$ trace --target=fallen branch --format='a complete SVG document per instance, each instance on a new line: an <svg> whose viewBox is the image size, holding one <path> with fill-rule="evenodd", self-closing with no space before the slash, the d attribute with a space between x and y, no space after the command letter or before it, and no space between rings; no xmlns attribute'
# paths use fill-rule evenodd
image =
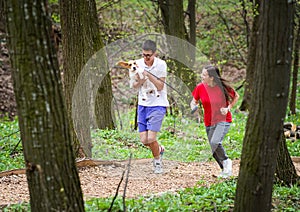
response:
<svg viewBox="0 0 300 212"><path fill-rule="evenodd" d="M93 166L108 165L113 165L119 167L126 166L122 163L125 161L110 161L98 160L88 159L84 159L79 161L78 162L77 160L76 165L78 168L90 166L93 167ZM25 168L23 169L17 169L0 172L0 177L8 176L11 175L15 175L26 174L26 170Z"/></svg>

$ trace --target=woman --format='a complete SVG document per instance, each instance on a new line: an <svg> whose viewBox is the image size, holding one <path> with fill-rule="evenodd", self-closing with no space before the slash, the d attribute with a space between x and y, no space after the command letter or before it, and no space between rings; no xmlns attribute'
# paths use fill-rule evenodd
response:
<svg viewBox="0 0 300 212"><path fill-rule="evenodd" d="M206 129L206 131L211 148L213 156L219 165L222 171L218 177L226 178L232 175L232 161L228 157L224 148L223 147L222 142L225 136L228 132L232 121L232 116L230 110L236 103L239 97L238 93L230 86L227 83L220 75L219 69L214 66L211 65L204 67L201 74L202 82L196 86L192 93L193 97L191 104L191 108L194 109L198 105L199 101L201 102L204 110L204 122Z"/></svg>

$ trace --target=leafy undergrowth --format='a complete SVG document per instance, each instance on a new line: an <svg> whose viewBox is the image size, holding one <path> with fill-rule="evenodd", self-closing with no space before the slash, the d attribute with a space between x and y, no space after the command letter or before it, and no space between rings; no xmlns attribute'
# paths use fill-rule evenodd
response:
<svg viewBox="0 0 300 212"><path fill-rule="evenodd" d="M174 211L186 212L195 211L232 211L234 206L235 191L236 185L236 179L231 179L217 184L213 184L209 187L202 185L206 183L199 181L199 185L192 188L183 189L175 193L166 193L154 196L141 196L137 198L126 198L124 203L123 198L119 196L115 199L112 208L113 197L109 198L95 198L85 201L85 209L87 212L102 211L107 211L111 208L111 211L124 211L124 204L127 212L144 212L155 211L159 212ZM274 185L272 207L272 211L288 211L292 212L300 210L299 184L291 187L285 187L277 185ZM11 205L3 209L3 211L30 211L30 205L26 203L27 204L21 204Z"/></svg>
<svg viewBox="0 0 300 212"><path fill-rule="evenodd" d="M157 196L150 196L140 197L136 199L126 199L125 204L127 211L141 212L156 211L210 211L232 211L234 206L234 202L236 183L236 179L232 179L216 184L214 184L209 187L202 186L202 182L199 180L199 186L191 188L184 189L176 193L167 193ZM274 187L273 198L272 211L297 211L300 209L299 186L296 185L288 188L275 185ZM111 206L112 198L102 198L100 199L92 199L85 202L86 211L107 211ZM112 211L123 211L124 206L122 197L118 197L112 207Z"/></svg>
<svg viewBox="0 0 300 212"><path fill-rule="evenodd" d="M236 179L232 179L227 181L212 185L209 188L199 181L199 186L182 190L175 193L166 193L155 196L141 196L132 200L127 198L125 203L127 211L229 211L233 209L236 184ZM198 123L194 120L177 116L177 117L168 115L165 119L159 136L159 140L166 148L169 154L165 154L166 159L180 161L184 162L212 160L210 150L206 138L205 129L202 123ZM93 148L93 158L108 160L123 160L128 159L130 153L136 158L150 158L151 154L147 148L143 147L139 141L138 132L134 131L128 126L123 126L123 129L109 130L92 130ZM8 170L18 168L23 168L23 157L17 120L11 122L3 120L0 124L0 142L1 150L0 171ZM224 145L229 156L234 159L240 158L245 126L247 115L242 113L234 113L234 121L230 130L224 141ZM273 200L273 211L295 211L300 210L299 198L300 186L286 187L278 185L274 185ZM85 204L86 211L103 211L108 210L113 198L95 198L86 201ZM30 211L30 204L18 204L8 206L2 209L4 211ZM288 148L292 156L299 156L299 141L292 142L287 141ZM118 197L113 206L112 211L123 211L123 201L122 197ZM300 122L299 117L291 116L287 120L299 124ZM128 112L123 119L133 119L134 115L132 112Z"/></svg>

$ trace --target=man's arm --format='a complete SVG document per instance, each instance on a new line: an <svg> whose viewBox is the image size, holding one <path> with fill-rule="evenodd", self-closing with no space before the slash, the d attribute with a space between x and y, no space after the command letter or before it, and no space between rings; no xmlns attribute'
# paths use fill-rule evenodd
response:
<svg viewBox="0 0 300 212"><path fill-rule="evenodd" d="M165 79L167 78L163 77L159 78L153 75L147 71L144 71L143 73L146 79L148 78L156 87L158 91L164 90L163 89L165 83Z"/></svg>

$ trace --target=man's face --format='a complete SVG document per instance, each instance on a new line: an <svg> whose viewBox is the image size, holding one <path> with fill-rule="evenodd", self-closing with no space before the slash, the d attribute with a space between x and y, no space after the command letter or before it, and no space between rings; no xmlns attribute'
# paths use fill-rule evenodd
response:
<svg viewBox="0 0 300 212"><path fill-rule="evenodd" d="M154 52L151 51L153 50L143 50L142 55L144 59L145 62L149 62L154 60Z"/></svg>

